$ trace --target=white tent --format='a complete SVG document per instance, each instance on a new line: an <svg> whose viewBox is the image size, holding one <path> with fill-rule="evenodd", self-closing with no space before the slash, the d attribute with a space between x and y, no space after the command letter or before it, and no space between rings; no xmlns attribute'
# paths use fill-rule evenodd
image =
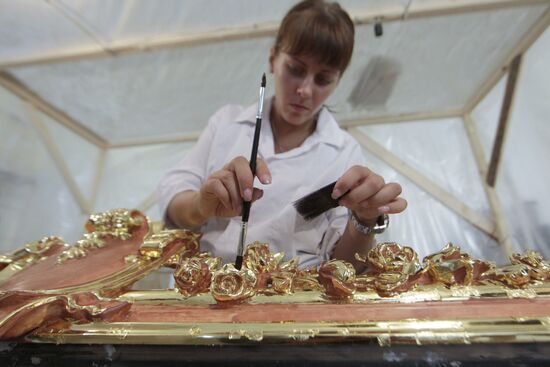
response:
<svg viewBox="0 0 550 367"><path fill-rule="evenodd" d="M160 176L187 152L213 112L226 103L251 104L256 100L258 79L267 68L267 55L280 19L295 1L223 0L122 1L108 0L0 0L0 254L48 235L60 235L70 244L81 237L85 218L91 213L118 207L142 209L153 219L160 218L153 193ZM457 244L473 255L502 262L510 252L533 248L550 257L550 201L547 191L550 175L542 160L549 155L550 67L550 0L341 0L356 23L356 44L353 60L329 104L342 125L361 143L372 168L389 180L401 182L410 207L401 215L393 216L390 229L380 239L410 245L423 255L441 248L447 241ZM375 38L373 26L377 21L383 25L383 35Z"/></svg>

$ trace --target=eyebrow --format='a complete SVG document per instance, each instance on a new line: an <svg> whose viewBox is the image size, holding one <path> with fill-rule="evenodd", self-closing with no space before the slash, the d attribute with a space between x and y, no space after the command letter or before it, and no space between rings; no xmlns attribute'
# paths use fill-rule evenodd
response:
<svg viewBox="0 0 550 367"><path fill-rule="evenodd" d="M333 69L321 69L320 72L323 73L335 74L337 75L339 74L339 70L335 68L331 68ZM307 66L307 63L302 60L296 56L290 55L289 53L290 58L295 61L299 63L303 66Z"/></svg>

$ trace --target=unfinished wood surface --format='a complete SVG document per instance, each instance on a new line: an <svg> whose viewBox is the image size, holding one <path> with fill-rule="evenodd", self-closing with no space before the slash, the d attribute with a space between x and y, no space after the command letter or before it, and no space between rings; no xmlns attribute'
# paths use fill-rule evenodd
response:
<svg viewBox="0 0 550 367"><path fill-rule="evenodd" d="M363 147L378 157L442 203L457 214L493 238L496 236L495 226L493 222L470 208L464 203L410 166L357 128L352 128L348 130L359 142Z"/></svg>
<svg viewBox="0 0 550 367"><path fill-rule="evenodd" d="M105 148L107 145L106 141L98 135L65 113L49 103L10 74L6 72L0 71L0 85L1 85L21 99L29 103L37 109L77 134L84 139L101 148Z"/></svg>
<svg viewBox="0 0 550 367"><path fill-rule="evenodd" d="M25 103L25 109L30 120L39 134L43 141L47 150L51 156L56 166L59 170L66 184L77 203L80 209L82 214L90 214L90 204L85 198L67 166L64 159L48 129L44 124L39 113L35 110L33 106L28 103Z"/></svg>
<svg viewBox="0 0 550 367"><path fill-rule="evenodd" d="M116 56L161 49L187 47L219 42L274 36L279 26L279 21L273 22L258 23L237 27L210 30L205 32L167 36L149 36L143 39L135 39L127 41L116 41L107 45L92 37L92 44L64 49L0 61L0 69L74 60ZM542 4L550 4L550 0L426 0L409 4L382 7L365 11L350 12L350 16L357 25L371 23L378 19L384 22L395 21L401 21L408 18L418 18L440 16L470 12L493 10L504 8Z"/></svg>
<svg viewBox="0 0 550 367"><path fill-rule="evenodd" d="M506 256L510 256L515 252L508 224L497 192L495 188L488 185L486 181L487 173L487 164L481 142L476 128L475 123L470 114L465 114L463 117L465 128L475 158L479 173L480 180L485 191L492 213L496 227L496 234L497 240L502 247Z"/></svg>
<svg viewBox="0 0 550 367"><path fill-rule="evenodd" d="M509 71L506 86L505 93L502 104L498 125L492 150L491 158L489 163L486 180L489 186L494 187L496 182L497 172L501 157L505 136L513 105L516 87L521 65L522 55L520 54L515 57L512 61Z"/></svg>

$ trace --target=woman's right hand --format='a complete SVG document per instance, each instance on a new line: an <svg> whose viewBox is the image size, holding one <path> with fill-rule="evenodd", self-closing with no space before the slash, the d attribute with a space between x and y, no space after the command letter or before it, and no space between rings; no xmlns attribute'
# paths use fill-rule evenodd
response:
<svg viewBox="0 0 550 367"><path fill-rule="evenodd" d="M263 190L253 187L254 178L250 168L249 161L245 158L240 156L233 159L220 170L213 173L202 186L199 192L198 199L198 209L201 215L206 219L214 217L234 217L242 214L242 207L243 201L254 201L262 197ZM257 158L256 167L256 175L262 184L271 184L271 174L266 164L259 158Z"/></svg>

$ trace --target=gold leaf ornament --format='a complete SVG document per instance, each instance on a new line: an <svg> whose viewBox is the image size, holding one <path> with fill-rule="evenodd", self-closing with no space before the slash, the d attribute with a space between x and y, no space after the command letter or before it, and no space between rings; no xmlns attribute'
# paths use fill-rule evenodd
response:
<svg viewBox="0 0 550 367"><path fill-rule="evenodd" d="M355 268L350 263L340 260L331 260L321 264L318 276L319 281L325 289L326 294L329 299L345 299L352 298L356 290L355 282L356 276Z"/></svg>
<svg viewBox="0 0 550 367"><path fill-rule="evenodd" d="M257 281L256 275L249 269L243 266L240 271L236 269L233 264L225 264L219 271L215 272L212 279L210 289L213 297L219 304L227 303L227 304L243 302L254 295Z"/></svg>

